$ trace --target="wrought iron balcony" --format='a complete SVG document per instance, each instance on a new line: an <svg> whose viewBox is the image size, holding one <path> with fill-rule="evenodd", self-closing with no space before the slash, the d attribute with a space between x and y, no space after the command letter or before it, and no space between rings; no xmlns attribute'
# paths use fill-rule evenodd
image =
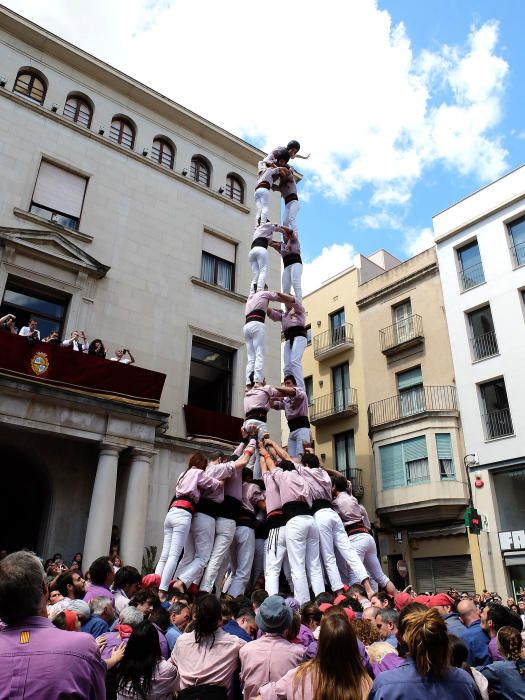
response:
<svg viewBox="0 0 525 700"><path fill-rule="evenodd" d="M381 352L387 356L400 352L408 348L416 346L424 342L424 336L421 316L413 314L408 316L394 324L379 331Z"/></svg>
<svg viewBox="0 0 525 700"><path fill-rule="evenodd" d="M357 391L353 388L349 387L314 399L310 407L310 422L315 425L318 425L333 419L345 418L354 415L358 412L357 399Z"/></svg>
<svg viewBox="0 0 525 700"><path fill-rule="evenodd" d="M359 468L355 467L347 467L345 471L346 478L352 483L352 492L355 497L359 499L363 497L364 493L364 489L362 475L363 470Z"/></svg>
<svg viewBox="0 0 525 700"><path fill-rule="evenodd" d="M418 386L394 396L369 404L368 411L369 428L371 432L381 426L403 420L420 418L422 414L457 411L456 390L454 386Z"/></svg>
<svg viewBox="0 0 525 700"><path fill-rule="evenodd" d="M330 357L342 351L352 348L354 344L353 335L353 327L351 323L346 323L341 326L324 332L313 337L314 353L314 358L317 359Z"/></svg>
<svg viewBox="0 0 525 700"><path fill-rule="evenodd" d="M460 277L461 287L464 292L471 288L479 285L485 282L483 267L481 262L477 263L478 264L463 268L460 272Z"/></svg>
<svg viewBox="0 0 525 700"><path fill-rule="evenodd" d="M495 333L493 330L484 334L470 338L470 342L475 362L492 356L498 354L499 350Z"/></svg>
<svg viewBox="0 0 525 700"><path fill-rule="evenodd" d="M485 426L485 434L487 440L495 439L515 434L514 433L513 426L509 407L488 412L483 415Z"/></svg>
<svg viewBox="0 0 525 700"><path fill-rule="evenodd" d="M525 264L525 241L515 244L511 245L511 251L513 258L514 263L514 267L518 267Z"/></svg>

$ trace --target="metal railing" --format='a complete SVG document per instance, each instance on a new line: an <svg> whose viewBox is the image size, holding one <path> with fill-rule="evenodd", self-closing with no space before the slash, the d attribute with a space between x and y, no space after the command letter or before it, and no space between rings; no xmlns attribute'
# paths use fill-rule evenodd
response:
<svg viewBox="0 0 525 700"><path fill-rule="evenodd" d="M421 316L413 314L399 321L394 324L379 331L381 350L383 352L412 341L423 338L423 329Z"/></svg>
<svg viewBox="0 0 525 700"><path fill-rule="evenodd" d="M364 490L362 474L363 470L359 468L351 466L346 466L348 467L337 469L347 480L351 481L352 485L352 491L353 495L357 498L361 498L364 494Z"/></svg>
<svg viewBox="0 0 525 700"><path fill-rule="evenodd" d="M310 407L310 420L313 422L320 419L325 418L350 411L357 412L357 391L353 388L349 387L344 389L333 392L314 399Z"/></svg>
<svg viewBox="0 0 525 700"><path fill-rule="evenodd" d="M456 390L454 386L421 386L394 396L370 404L368 410L369 428L371 429L375 427L423 413L445 411L457 411Z"/></svg>
<svg viewBox="0 0 525 700"><path fill-rule="evenodd" d="M460 277L462 289L464 291L481 284L485 282L483 267L481 262L477 263L477 264L464 268L460 271Z"/></svg>
<svg viewBox="0 0 525 700"><path fill-rule="evenodd" d="M490 331L481 335L472 337L470 340L473 354L475 360L481 360L492 356L498 354L499 350L495 333L495 331Z"/></svg>
<svg viewBox="0 0 525 700"><path fill-rule="evenodd" d="M314 357L316 358L329 351L340 346L344 346L353 345L353 327L351 323L346 323L341 326L334 328L314 336L313 340L314 350Z"/></svg>
<svg viewBox="0 0 525 700"><path fill-rule="evenodd" d="M514 266L518 267L525 264L525 241L514 244L510 246L514 262Z"/></svg>
<svg viewBox="0 0 525 700"><path fill-rule="evenodd" d="M494 439L515 434L514 433L513 426L509 408L507 408L491 411L484 414L483 415L485 426L486 439Z"/></svg>

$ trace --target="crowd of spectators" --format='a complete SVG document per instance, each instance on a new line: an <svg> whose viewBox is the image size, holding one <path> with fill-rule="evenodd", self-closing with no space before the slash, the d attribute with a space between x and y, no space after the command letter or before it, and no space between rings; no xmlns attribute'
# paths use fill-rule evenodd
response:
<svg viewBox="0 0 525 700"><path fill-rule="evenodd" d="M97 338L89 343L84 331L74 330L71 333L69 338L61 341L58 330L51 331L48 336L41 338L37 319L33 318L30 319L27 326L23 326L19 331L15 324L16 318L13 314L7 314L0 318L0 330L10 332L27 338L29 342L41 341L47 343L53 344L76 351L103 358L106 358L108 352L102 340ZM128 348L117 348L112 356L108 358L112 361L119 362L122 364L133 364L135 360L131 352Z"/></svg>
<svg viewBox="0 0 525 700"><path fill-rule="evenodd" d="M165 602L158 597L160 577L154 574L142 575L135 567L114 563L118 556L118 534L110 556L100 556L83 572L82 554L77 552L68 566L58 552L43 565L35 555L26 551L0 554L0 698L77 698L150 699L187 698L249 700L292 699L355 700L448 699L518 700L525 697L525 646L522 641L525 595L503 602L497 594L450 591L419 594L410 587L393 598L380 591L368 600L361 585L353 585L337 596L327 591L302 606L286 593L270 596L262 589L254 590L250 598L182 593L171 586ZM12 670L23 667L23 674Z"/></svg>

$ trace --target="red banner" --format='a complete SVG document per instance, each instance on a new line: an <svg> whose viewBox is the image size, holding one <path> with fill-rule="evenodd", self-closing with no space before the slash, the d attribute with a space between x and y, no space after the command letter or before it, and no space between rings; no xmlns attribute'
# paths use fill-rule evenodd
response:
<svg viewBox="0 0 525 700"><path fill-rule="evenodd" d="M86 395L149 408L158 408L166 375L133 365L127 365L72 350L55 344L39 342L31 342L26 338L0 330L0 375L13 377L50 386L77 394Z"/></svg>

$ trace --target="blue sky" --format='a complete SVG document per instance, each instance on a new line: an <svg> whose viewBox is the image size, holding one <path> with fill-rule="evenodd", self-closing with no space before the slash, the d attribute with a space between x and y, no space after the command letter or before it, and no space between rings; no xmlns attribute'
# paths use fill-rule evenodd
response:
<svg viewBox="0 0 525 700"><path fill-rule="evenodd" d="M352 263L355 252L369 254L382 246L403 259L432 244L431 216L505 172L525 162L525 132L524 107L525 63L522 34L525 23L525 4L519 0L324 0L322 5L311 0L267 0L263 7L245 0L111 0L92 0L88 5L78 0L4 0L9 7L220 125L266 149L297 137L312 158L298 163L304 175L299 223L308 289Z"/></svg>

